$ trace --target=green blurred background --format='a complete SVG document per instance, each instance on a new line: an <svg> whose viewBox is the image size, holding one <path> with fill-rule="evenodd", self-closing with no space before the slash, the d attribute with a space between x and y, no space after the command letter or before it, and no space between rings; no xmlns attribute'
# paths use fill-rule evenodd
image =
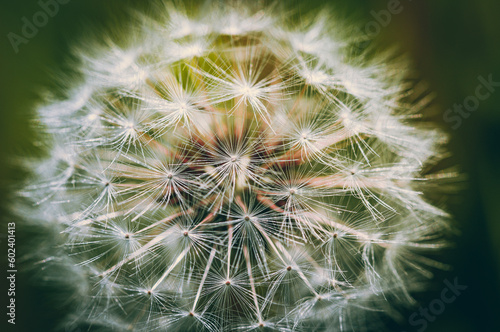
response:
<svg viewBox="0 0 500 332"><path fill-rule="evenodd" d="M416 296L424 307L439 296L444 287L443 280L458 278L459 283L469 286L453 303L447 304L444 312L428 325L426 332L438 332L500 331L500 277L500 102L500 87L473 112L455 129L443 119L444 112L456 103L462 104L466 97L474 94L479 83L478 78L492 75L493 81L500 82L500 0L400 0L401 12L391 15L389 24L380 24L380 33L376 34L375 41L383 48L396 45L411 58L421 77L429 83L437 98L432 116L440 127L451 136L449 147L453 154L449 164L457 164L466 178L458 186L462 189L448 196L446 203L456 219L456 227L461 233L455 239L455 244L443 258L453 267L448 271L438 272L428 291ZM22 17L30 18L41 9L37 0L0 0L0 216L1 220L0 241L1 270L0 307L5 308L7 287L5 275L6 237L6 222L15 218L8 212L11 205L10 193L17 188L24 175L12 162L18 156L33 154L34 131L29 126L41 90L55 86L50 71L65 70L62 64L67 57L70 43L89 34L89 28L113 23L126 24L126 7L148 7L148 1L106 0L71 0L60 8L28 43L19 45L19 52L15 53L7 37L9 31L21 35ZM52 300L29 283L26 268L20 264L17 284L17 323L15 328L5 325L7 319L3 308L0 326L8 326L1 331L51 331L64 312ZM334 4L348 17L357 19L362 30L369 22L376 22L374 14L388 9L389 0L352 0L348 1L289 0L286 5L302 13L326 3ZM403 311L404 320L390 326L393 331L417 331L407 321L414 310ZM18 258L28 249L22 245L29 233L17 232Z"/></svg>

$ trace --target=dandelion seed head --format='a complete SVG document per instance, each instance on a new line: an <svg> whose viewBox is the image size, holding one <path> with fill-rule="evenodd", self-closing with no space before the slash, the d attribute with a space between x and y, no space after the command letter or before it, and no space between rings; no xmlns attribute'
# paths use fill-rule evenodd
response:
<svg viewBox="0 0 500 332"><path fill-rule="evenodd" d="M392 307L409 300L414 281L438 264L421 255L440 246L447 214L426 198L428 171L440 159L439 140L422 126L421 109L408 100L412 88L400 73L406 68L390 68L390 59L351 54L358 42L355 37L340 38L342 26L328 16L328 9L294 23L280 12L280 5L245 4L238 2L226 7L208 3L199 11L176 2L162 1L163 19L154 19L143 14L126 47L107 39L92 51L77 48L82 61L83 86L67 92L67 100L42 107L38 113L51 150L48 159L34 162L34 180L22 192L37 205L39 219L57 219L52 225L64 245L59 254L78 274L86 270L80 321L131 330L216 331L258 330L285 331L357 330L375 311L390 312Z"/></svg>

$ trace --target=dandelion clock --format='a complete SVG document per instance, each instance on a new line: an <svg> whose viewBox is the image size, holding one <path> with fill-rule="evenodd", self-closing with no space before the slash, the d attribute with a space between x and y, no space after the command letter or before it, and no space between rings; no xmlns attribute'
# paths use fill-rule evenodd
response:
<svg viewBox="0 0 500 332"><path fill-rule="evenodd" d="M73 43L79 79L64 78L65 89L47 96L35 124L49 153L43 158L26 162L34 174L22 192L34 206L29 213L48 235L37 251L37 275L50 284L70 287L78 308L65 319L65 331L239 331L380 331L382 318L397 315L398 309L412 303L411 294L422 286L439 264L429 257L442 245L448 216L429 195L438 180L451 174L430 172L442 157L443 136L424 118L428 97L415 95L405 59L368 47L356 29L334 18L326 8L309 15L291 15L279 3L264 5L260 2L205 3L192 8L180 2L157 2L154 15L134 13L126 33Z"/></svg>

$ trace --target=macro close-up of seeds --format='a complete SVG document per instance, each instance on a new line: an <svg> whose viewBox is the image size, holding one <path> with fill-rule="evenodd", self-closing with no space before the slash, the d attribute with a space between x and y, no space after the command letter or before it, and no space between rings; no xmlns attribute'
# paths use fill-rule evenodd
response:
<svg viewBox="0 0 500 332"><path fill-rule="evenodd" d="M38 156L22 158L22 167L30 172L16 194L23 203L15 204L16 213L40 233L31 253L25 257L38 284L62 295L71 310L57 327L65 331L385 331L387 322L408 319L401 313L419 304L413 297L435 279L435 272L450 269L440 252L451 245L457 230L444 202L449 191L463 176L448 160L448 135L428 116L436 98L405 55L395 49L373 46L369 37L326 6L301 16L277 2L254 1L202 2L197 6L167 0L154 2L150 11L133 10L126 30L86 36L71 42L71 57L67 59L76 73L55 74L59 89L45 89L30 125L37 133Z"/></svg>

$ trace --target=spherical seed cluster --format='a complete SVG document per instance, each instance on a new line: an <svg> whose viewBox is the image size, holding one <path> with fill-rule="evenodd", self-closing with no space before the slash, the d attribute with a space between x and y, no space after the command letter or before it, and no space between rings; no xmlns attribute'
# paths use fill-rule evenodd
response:
<svg viewBox="0 0 500 332"><path fill-rule="evenodd" d="M369 329L371 311L389 311L393 303L410 300L409 291L428 273L425 266L435 264L420 254L439 245L440 225L445 213L427 202L420 191L425 190L427 165L437 159L437 134L423 129L418 114L422 107L405 101L412 89L404 80L404 68L368 59L356 46L356 39L325 15L288 23L276 8L224 7L211 6L193 14L166 2L164 21L146 17L126 47L111 43L81 48L84 83L64 100L40 109L40 123L52 139L49 158L35 167L39 182L28 186L25 193L38 203L40 219L61 231L65 246L57 260L77 275L82 305L76 320L91 325L91 330L142 331L225 331L238 330L301 331L341 331Z"/></svg>

